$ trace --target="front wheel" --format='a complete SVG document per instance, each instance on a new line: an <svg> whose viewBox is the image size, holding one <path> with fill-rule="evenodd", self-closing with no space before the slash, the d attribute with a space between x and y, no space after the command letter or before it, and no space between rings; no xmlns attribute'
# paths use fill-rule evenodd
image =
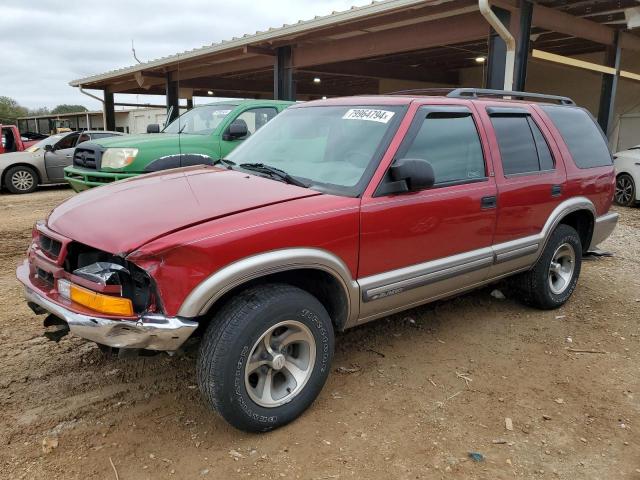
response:
<svg viewBox="0 0 640 480"><path fill-rule="evenodd" d="M616 179L615 191L614 198L617 204L623 206L630 207L634 205L636 201L636 188L632 177L625 173L621 173Z"/></svg>
<svg viewBox="0 0 640 480"><path fill-rule="evenodd" d="M250 288L229 301L214 315L201 343L197 372L198 384L203 395L211 406L234 427L251 432L264 432L287 424L303 413L317 397L328 376L334 348L334 334L330 317L320 302L306 291L285 284L269 284Z"/></svg>
<svg viewBox="0 0 640 480"><path fill-rule="evenodd" d="M582 251L581 239L575 229L567 225L561 224L552 233L542 255L531 270L521 275L519 286L523 295L522 300L529 305L542 309L553 309L562 306L571 296L576 286L581 269Z"/></svg>
<svg viewBox="0 0 640 480"><path fill-rule="evenodd" d="M8 169L5 175L5 186L11 193L18 194L24 194L33 192L37 188L38 182L38 178L36 172L30 167L20 165Z"/></svg>

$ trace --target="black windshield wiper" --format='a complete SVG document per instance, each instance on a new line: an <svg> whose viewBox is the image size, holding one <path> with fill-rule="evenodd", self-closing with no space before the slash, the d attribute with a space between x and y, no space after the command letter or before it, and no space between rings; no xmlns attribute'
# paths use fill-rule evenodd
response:
<svg viewBox="0 0 640 480"><path fill-rule="evenodd" d="M295 178L283 170L261 163L244 163L239 165L242 169L253 171L260 173L264 173L277 178L289 184L295 185L301 187L308 188L308 185L301 181Z"/></svg>
<svg viewBox="0 0 640 480"><path fill-rule="evenodd" d="M233 166L236 166L235 162L229 160L224 158L220 158L213 161L213 165L220 164L224 166L228 169L231 170Z"/></svg>

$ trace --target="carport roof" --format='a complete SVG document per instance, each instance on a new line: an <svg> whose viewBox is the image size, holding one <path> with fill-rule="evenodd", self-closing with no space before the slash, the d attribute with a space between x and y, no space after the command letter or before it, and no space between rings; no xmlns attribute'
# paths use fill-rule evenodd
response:
<svg viewBox="0 0 640 480"><path fill-rule="evenodd" d="M238 92L258 95L272 90L273 65L277 47L290 45L299 93L314 95L377 93L377 79L386 78L424 81L442 84L457 84L454 71L474 65L474 56L487 54L489 26L478 11L477 0L382 0L363 6L250 34L128 67L71 81L70 86L98 89L108 89L113 93L164 93L166 80L180 81L180 87L189 88L206 95L211 89L221 96L232 96ZM624 9L639 5L637 0L539 0L534 7L531 47L561 55L574 55L605 50L614 43L615 31L621 31L621 46L640 52L640 37L625 31ZM492 4L513 11L519 10L517 0L492 0ZM316 88L312 80L317 73L323 73L322 89Z"/></svg>
<svg viewBox="0 0 640 480"><path fill-rule="evenodd" d="M69 85L77 87L106 81L134 73L162 67L168 67L182 61L248 46L279 40L283 40L329 26L399 10L408 9L415 6L436 5L450 2L454 0L374 0L371 4L358 7L352 7L348 10L315 17L309 20L300 20L294 24L285 24L281 27L276 28L272 27L265 31L257 31L253 34L246 34L239 38L235 37L230 40L226 40L153 60L136 65L113 70L102 74L72 80Z"/></svg>

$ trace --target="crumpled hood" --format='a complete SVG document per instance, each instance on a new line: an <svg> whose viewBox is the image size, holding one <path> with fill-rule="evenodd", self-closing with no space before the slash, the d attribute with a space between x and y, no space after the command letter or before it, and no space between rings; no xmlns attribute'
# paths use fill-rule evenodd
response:
<svg viewBox="0 0 640 480"><path fill-rule="evenodd" d="M47 219L48 227L66 237L101 250L112 253L128 253L148 242L166 234L206 221L273 204L290 201L321 194L315 191L244 173L207 166L203 167L198 166L145 175L108 185L88 190L71 198L54 209Z"/></svg>

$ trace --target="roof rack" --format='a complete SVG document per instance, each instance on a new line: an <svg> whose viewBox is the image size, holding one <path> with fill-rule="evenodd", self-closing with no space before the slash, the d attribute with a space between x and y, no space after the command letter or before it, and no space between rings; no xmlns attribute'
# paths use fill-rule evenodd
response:
<svg viewBox="0 0 640 480"><path fill-rule="evenodd" d="M390 93L393 95L442 95L451 98L470 98L493 97L519 99L531 99L551 101L557 102L562 105L575 105L575 103L571 98L562 96L516 91L509 91L488 89L470 88L428 88L424 89L420 89L404 90Z"/></svg>

